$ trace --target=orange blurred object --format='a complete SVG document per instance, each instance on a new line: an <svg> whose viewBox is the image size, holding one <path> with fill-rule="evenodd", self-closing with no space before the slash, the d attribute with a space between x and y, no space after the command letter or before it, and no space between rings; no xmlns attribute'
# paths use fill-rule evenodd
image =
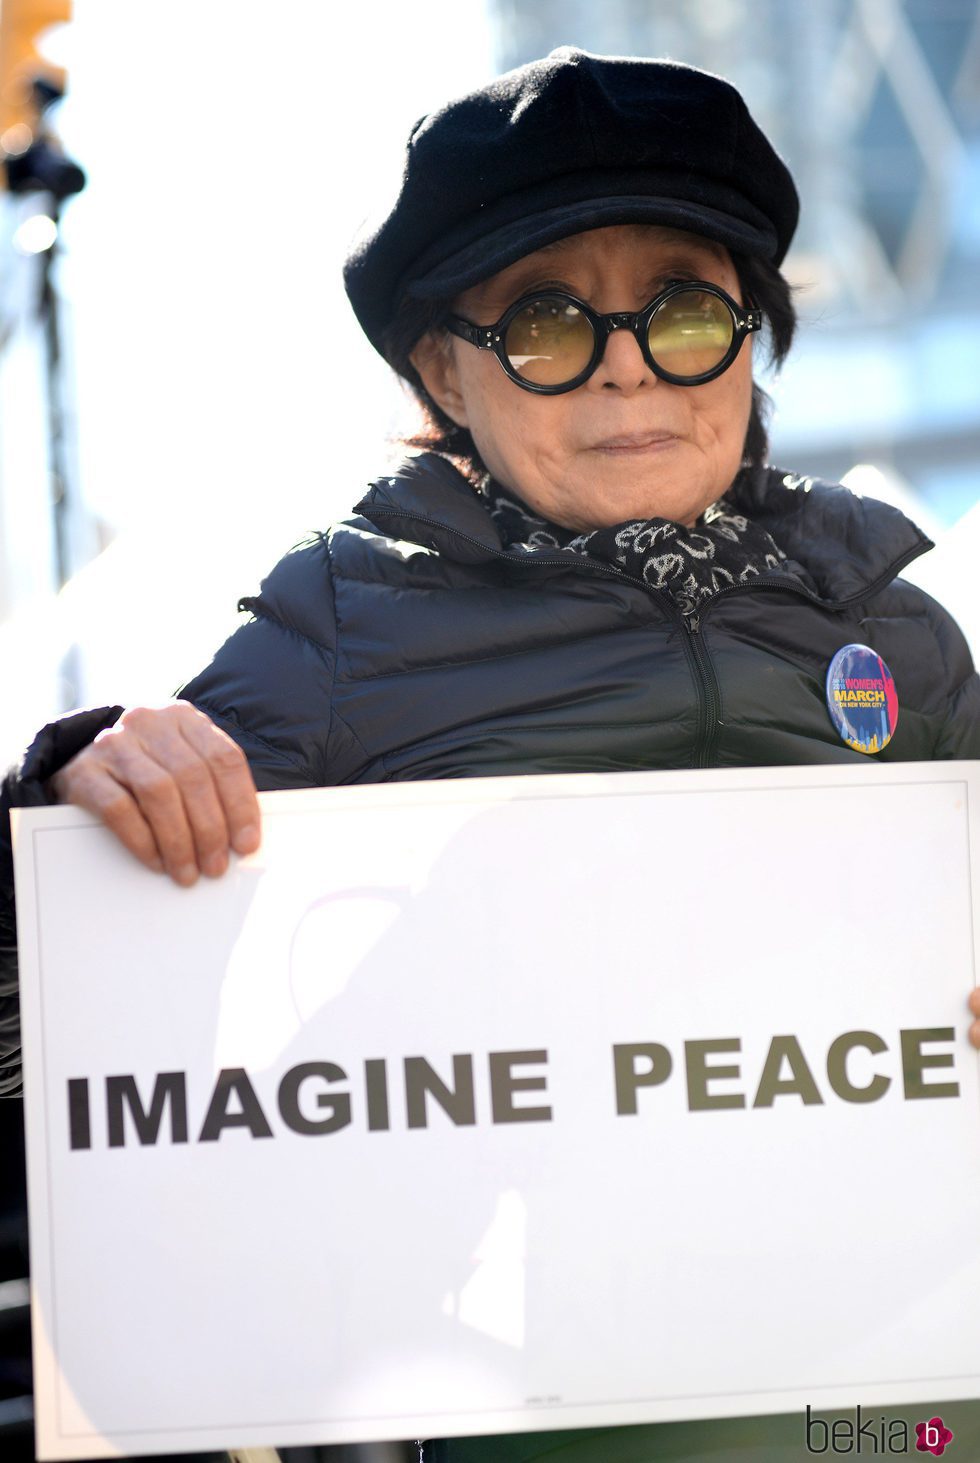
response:
<svg viewBox="0 0 980 1463"><path fill-rule="evenodd" d="M66 86L66 69L47 60L38 48L38 39L50 26L69 21L72 16L72 0L0 0L0 138L16 127L37 128L40 108L35 93L35 83L40 81L61 94Z"/></svg>

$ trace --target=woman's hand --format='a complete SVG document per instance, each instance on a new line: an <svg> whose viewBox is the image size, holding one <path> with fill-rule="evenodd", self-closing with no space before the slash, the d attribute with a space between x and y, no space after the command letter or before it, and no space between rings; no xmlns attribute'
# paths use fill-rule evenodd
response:
<svg viewBox="0 0 980 1463"><path fill-rule="evenodd" d="M970 995L968 1002L969 1008L976 1018L969 1029L969 1039L973 1046L980 1049L980 988L976 988Z"/></svg>
<svg viewBox="0 0 980 1463"><path fill-rule="evenodd" d="M194 885L200 872L216 878L227 869L230 847L240 854L253 853L260 843L260 814L254 782L245 755L231 738L188 702L176 701L158 708L138 707L125 711L115 726L104 731L49 780L57 800L78 805L97 816L144 865L159 872L165 870L180 886Z"/></svg>

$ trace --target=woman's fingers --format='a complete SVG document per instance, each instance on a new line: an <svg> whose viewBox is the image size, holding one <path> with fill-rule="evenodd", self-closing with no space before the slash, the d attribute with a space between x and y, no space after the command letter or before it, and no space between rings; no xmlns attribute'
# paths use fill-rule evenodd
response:
<svg viewBox="0 0 980 1463"><path fill-rule="evenodd" d="M181 741L166 724L152 727L152 736L137 741L122 736L107 742L104 753L108 772L130 791L151 833L168 874L183 886L194 884L202 867L201 856L210 858L213 852L227 843L227 834L206 767L194 767L183 750Z"/></svg>
<svg viewBox="0 0 980 1463"><path fill-rule="evenodd" d="M240 854L254 853L260 842L260 813L254 781L245 755L234 741L203 714L188 706L191 715L184 718L181 724L182 733L187 742L207 763L223 813L228 836L232 847Z"/></svg>
<svg viewBox="0 0 980 1463"><path fill-rule="evenodd" d="M59 801L72 803L85 809L100 819L141 862L158 872L165 868L154 836L133 794L112 775L98 758L88 755L91 749L86 749L50 779Z"/></svg>
<svg viewBox="0 0 980 1463"><path fill-rule="evenodd" d="M969 1007L974 1016L980 1018L980 988L972 990L968 1000ZM980 1020L976 1019L969 1028L969 1040L974 1047L980 1049Z"/></svg>
<svg viewBox="0 0 980 1463"><path fill-rule="evenodd" d="M242 853L252 852L259 844L260 817L255 786L246 760L234 741L188 703L175 702L165 707L132 709L51 779L58 798L79 804L98 816L144 864L164 869L181 885L194 884L200 871L215 877L227 869L229 844Z"/></svg>

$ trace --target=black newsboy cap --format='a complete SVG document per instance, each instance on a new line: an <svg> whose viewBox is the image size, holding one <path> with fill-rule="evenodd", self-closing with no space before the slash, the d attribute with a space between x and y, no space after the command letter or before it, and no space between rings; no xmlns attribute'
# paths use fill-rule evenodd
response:
<svg viewBox="0 0 980 1463"><path fill-rule="evenodd" d="M420 120L410 134L400 192L383 222L355 243L344 269L345 285L356 316L372 343L384 354L384 337L402 300L449 298L542 246L569 235L610 224L652 222L684 229L781 264L797 224L799 201L790 172L749 114L740 93L722 77L667 60L598 56L565 46L547 56L510 72Z"/></svg>

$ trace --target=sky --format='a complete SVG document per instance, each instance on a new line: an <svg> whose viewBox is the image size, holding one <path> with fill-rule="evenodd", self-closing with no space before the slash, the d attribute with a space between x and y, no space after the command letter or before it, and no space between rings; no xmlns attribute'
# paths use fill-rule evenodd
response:
<svg viewBox="0 0 980 1463"><path fill-rule="evenodd" d="M330 509L350 507L344 469L376 460L379 417L385 425L392 406L386 370L360 336L340 288L340 264L357 226L391 193L407 129L424 111L493 74L482 3L442 0L338 7L321 0L171 0L165 5L125 0L76 0L74 22L59 35L72 86L59 121L63 140L89 171L90 185L66 213L63 288L74 318L79 433L86 495L95 509L119 524L169 504L195 509L204 493L245 513L289 512L283 499L320 518L327 489Z"/></svg>

